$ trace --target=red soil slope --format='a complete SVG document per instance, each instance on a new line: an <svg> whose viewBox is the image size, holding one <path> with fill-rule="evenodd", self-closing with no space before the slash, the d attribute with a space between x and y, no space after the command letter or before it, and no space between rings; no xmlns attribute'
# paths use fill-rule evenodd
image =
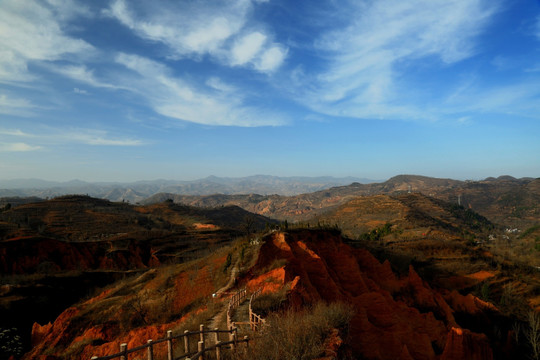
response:
<svg viewBox="0 0 540 360"><path fill-rule="evenodd" d="M350 302L357 312L351 323L351 345L356 356L367 359L490 359L494 357L486 335L472 332L459 326L454 317L455 308L472 313L494 310L493 305L454 293L449 295L452 304L420 278L411 266L407 277L398 279L388 262L381 264L367 251L353 249L342 242L340 236L325 232L305 230L286 234L277 232L271 235L262 246L254 273L260 273L278 263L280 259L287 259L287 264L281 268L274 269L260 276L253 276L246 285L252 289L262 286L267 291L275 291L277 284L289 287L288 299L294 305L308 304L317 300Z"/></svg>
<svg viewBox="0 0 540 360"><path fill-rule="evenodd" d="M344 243L339 235L324 231L299 230L288 233L276 232L265 238L255 266L240 283L245 283L251 291L263 286L264 291L276 291L286 286L289 303L294 306L302 306L319 300L330 301L343 301L352 304L356 312L351 322L348 343L356 357L364 359L400 359L453 360L462 359L493 360L493 351L487 336L462 327L458 322L456 314L482 315L485 320L488 313L497 311L493 306L470 295L464 297L456 292L440 292L433 289L410 267L408 276L399 279L394 273L389 262L380 263L367 251L352 248ZM147 304L167 296L173 299L193 293L192 284L196 284L197 296L181 304L173 300L167 306L173 306L175 315L199 297L209 298L214 290L207 276L221 267L226 258L222 256L212 269L209 262L191 272L180 272L167 281L161 277L157 268L121 288L106 293L65 311L53 324L41 326L35 324L33 334L34 349L24 359L32 359L43 353L52 352L64 359L71 349L79 348L78 355L85 356L111 354L117 350L119 342L125 341L134 346L145 343L148 338L158 338L169 328L177 326L183 319L171 320L168 324L144 326L133 329L122 329L117 318L121 308L119 294L136 285L140 294L156 294L156 298L146 298ZM169 290L165 290L165 283L174 284ZM101 317L101 321L97 322L90 315Z"/></svg>
<svg viewBox="0 0 540 360"><path fill-rule="evenodd" d="M158 266L160 262L154 254L153 250L148 242L131 241L124 249L109 249L106 242L68 242L42 237L31 237L29 238L17 238L2 242L0 249L0 272L4 274L26 274L39 273L46 266L47 271L54 272L65 270L83 270L104 269L125 270L135 268L144 268L150 266Z"/></svg>
<svg viewBox="0 0 540 360"><path fill-rule="evenodd" d="M214 281L211 274L221 270L227 257L215 255L202 262L193 264L193 268L183 269L181 265L174 267L152 269L139 276L124 281L104 291L97 296L67 309L52 323L41 325L35 322L32 329L32 350L23 356L24 360L37 359L44 354L50 354L48 359L89 359L93 356L104 356L118 353L120 343L127 343L129 348L145 344L148 339L162 339L168 330L177 328L192 316L206 309L202 304L204 299L209 299L215 291ZM134 317L144 311L147 317L145 324L133 325L125 318ZM166 358L165 347L156 345L155 354L156 358ZM141 299L136 308L125 305L135 298Z"/></svg>

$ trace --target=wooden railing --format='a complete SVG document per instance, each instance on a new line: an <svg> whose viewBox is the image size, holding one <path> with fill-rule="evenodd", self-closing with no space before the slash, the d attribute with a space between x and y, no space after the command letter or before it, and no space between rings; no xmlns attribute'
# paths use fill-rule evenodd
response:
<svg viewBox="0 0 540 360"><path fill-rule="evenodd" d="M167 343L167 360L179 360L184 359L188 360L205 359L205 352L215 351L216 360L222 359L221 349L225 348L236 350L239 343L245 343L248 347L249 340L248 336L244 336L244 338L240 340L237 339L237 329L233 328L226 330L221 330L217 329L211 330L205 330L201 323L199 331L185 331L181 334L173 335L171 330L167 331L167 337L154 341L152 339L148 340L146 344L136 347L128 349L128 345L124 343L120 345L120 352L111 355L100 357L95 356L90 359L95 360L108 360L118 358L121 360L128 360L129 354L140 352L146 349L148 360L154 360L154 346L161 343ZM174 341L183 338L184 348L184 354L178 357L174 357L173 347ZM199 335L200 339L197 344L197 351L190 351L190 335ZM208 346L205 335L215 333L215 340L213 345ZM229 340L222 342L219 338L220 333L229 333Z"/></svg>
<svg viewBox="0 0 540 360"><path fill-rule="evenodd" d="M265 319L264 318L252 311L252 304L253 300L260 296L262 293L262 289L260 288L254 292L250 297L249 304L249 320L250 326L252 331L256 331L259 330L261 325L265 323Z"/></svg>
<svg viewBox="0 0 540 360"><path fill-rule="evenodd" d="M236 328L235 324L232 320L232 318L236 309L243 301L246 297L247 295L247 291L244 287L244 289L240 290L233 295L229 301L227 311L227 329Z"/></svg>
<svg viewBox="0 0 540 360"><path fill-rule="evenodd" d="M234 312L247 296L247 289L242 289L234 294L229 301L227 311L227 330L220 330L216 328L212 330L204 328L202 323L198 332L185 330L183 334L173 335L172 330L167 331L166 337L158 340L149 339L146 344L129 349L126 343L120 344L120 352L111 355L100 357L95 356L90 359L95 360L107 360L119 358L122 360L128 360L128 355L146 350L148 360L154 360L154 346L163 343L167 343L167 360L179 360L184 359L188 360L205 359L205 352L215 351L216 360L221 360L221 349L227 349L236 350L238 343L244 343L249 347L249 339L247 335L242 339L238 340L238 329L232 319ZM265 323L264 319L252 311L252 301L256 298L263 292L259 289L250 296L249 305L249 325L254 332L259 329L261 324ZM178 357L174 357L174 341L183 338L184 354ZM190 351L190 336L199 335L199 340L197 343L197 351ZM208 346L207 340L204 334L212 334L216 334L213 345ZM224 342L219 339L219 333L229 333L229 340Z"/></svg>

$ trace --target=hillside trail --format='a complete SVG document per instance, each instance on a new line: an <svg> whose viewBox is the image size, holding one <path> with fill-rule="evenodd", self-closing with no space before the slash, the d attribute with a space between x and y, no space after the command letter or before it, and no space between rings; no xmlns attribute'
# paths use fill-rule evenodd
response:
<svg viewBox="0 0 540 360"><path fill-rule="evenodd" d="M216 291L215 298L217 299L226 292L234 286L239 272L239 267L240 259L238 259L232 268L229 280L226 285ZM222 310L215 314L212 318L208 320L208 327L211 329L218 328L220 323L223 323L227 313L227 305Z"/></svg>
<svg viewBox="0 0 540 360"><path fill-rule="evenodd" d="M244 300L235 310L232 317L232 321L236 323L242 323L247 322L247 321L249 317L249 297L246 297Z"/></svg>
<svg viewBox="0 0 540 360"><path fill-rule="evenodd" d="M229 280L227 284L215 292L217 298L218 297L219 297L225 292L235 285L235 282L239 272L239 267L240 259L238 259L232 268Z"/></svg>

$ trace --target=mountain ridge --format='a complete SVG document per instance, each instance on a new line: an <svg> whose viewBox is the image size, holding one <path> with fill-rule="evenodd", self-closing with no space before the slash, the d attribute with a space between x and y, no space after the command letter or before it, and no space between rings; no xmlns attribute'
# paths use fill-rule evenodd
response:
<svg viewBox="0 0 540 360"><path fill-rule="evenodd" d="M235 178L211 176L190 181L157 179L131 182L88 182L76 179L65 182L59 182L36 179L24 179L0 180L0 197L28 197L32 196L47 198L71 194L84 194L96 197L105 198L112 201L123 201L138 202L157 193L166 192L178 194L207 195L216 193L233 194L258 193L269 194L294 195L321 190L325 188L342 185L347 185L353 182L369 183L379 181L362 178L350 177L337 178L328 176L316 177L282 177L266 175L254 175L252 176Z"/></svg>
<svg viewBox="0 0 540 360"><path fill-rule="evenodd" d="M275 195L245 194L229 195L225 194L197 195L185 195L169 193L158 193L142 201L145 204L155 203L170 199L178 203L201 207L213 207L227 205L239 206L251 212L278 219L286 219L294 221L303 221L331 210L359 196L384 195L394 195L418 192L442 200L472 209L496 223L517 227L526 227L534 225L538 220L540 213L540 179L528 178L517 179L505 176L478 181L468 181L434 178L416 175L399 175L381 183L361 184L357 182L347 185L333 187L314 192L290 196Z"/></svg>

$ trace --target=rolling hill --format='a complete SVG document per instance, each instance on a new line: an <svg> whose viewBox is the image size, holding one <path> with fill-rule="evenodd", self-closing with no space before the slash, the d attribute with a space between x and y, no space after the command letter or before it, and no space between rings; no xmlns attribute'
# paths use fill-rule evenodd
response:
<svg viewBox="0 0 540 360"><path fill-rule="evenodd" d="M505 176L478 181L462 181L413 175L399 175L384 182L367 184L355 183L345 186L334 187L316 192L290 196L248 194L250 195L233 195L217 194L200 196L165 193L155 195L141 202L148 204L170 199L177 203L201 207L211 207L227 205L239 206L251 212L277 219L286 219L290 221L304 221L338 207L359 196L382 195L397 195L407 193L419 193L466 207L486 217L492 221L506 226L526 229L540 221L540 179L525 178L519 179Z"/></svg>
<svg viewBox="0 0 540 360"><path fill-rule="evenodd" d="M201 258L229 244L237 238L254 231L259 231L276 221L253 214L233 205L216 209L200 209L168 202L146 206L137 206L79 195L71 195L44 201L13 206L0 212L0 309L1 327L15 327L24 332L25 346L29 344L29 332L34 321L46 322L54 320L65 308L92 293L95 289L155 267L166 266Z"/></svg>

